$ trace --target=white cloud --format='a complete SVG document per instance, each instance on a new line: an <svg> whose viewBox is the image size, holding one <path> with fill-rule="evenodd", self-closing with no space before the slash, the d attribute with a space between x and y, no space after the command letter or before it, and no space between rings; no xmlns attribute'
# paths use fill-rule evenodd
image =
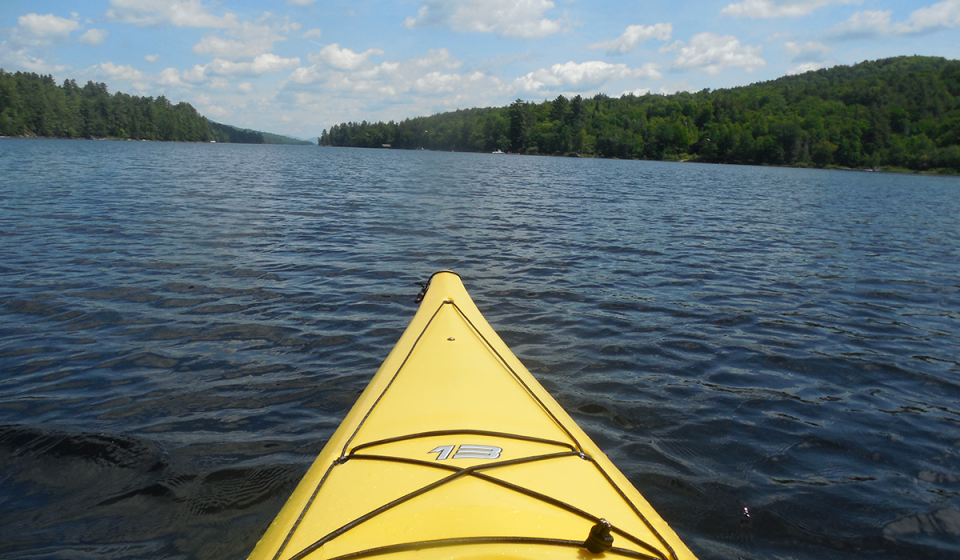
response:
<svg viewBox="0 0 960 560"><path fill-rule="evenodd" d="M543 68L516 79L514 83L517 88L528 93L539 92L543 87L577 86L584 84L600 84L614 79L641 78L659 79L663 76L659 71L660 65L653 63L646 63L640 68L631 68L625 64L612 64L601 61L592 61L581 63L575 63L571 61L564 64L555 64L548 69Z"/></svg>
<svg viewBox="0 0 960 560"><path fill-rule="evenodd" d="M960 0L947 0L913 11L905 21L893 24L891 22L892 11L867 11L857 12L846 21L835 28L834 33L842 37L853 38L865 36L910 35L920 34L960 27Z"/></svg>
<svg viewBox="0 0 960 560"><path fill-rule="evenodd" d="M214 105L210 105L205 108L204 113L205 116L210 116L218 118L221 118L230 114L232 114L224 108L220 106Z"/></svg>
<svg viewBox="0 0 960 560"><path fill-rule="evenodd" d="M952 28L960 26L960 0L947 0L933 5L915 10L905 22L896 26L896 31L903 33L917 33L938 28Z"/></svg>
<svg viewBox="0 0 960 560"><path fill-rule="evenodd" d="M210 35L204 38L192 48L195 54L207 55L232 60L251 58L272 51L275 42L285 40L285 38L277 34L273 28L263 25L258 25L245 22L231 28L226 32L236 40L224 39L217 35Z"/></svg>
<svg viewBox="0 0 960 560"><path fill-rule="evenodd" d="M116 65L111 62L102 63L95 67L101 73L111 78L135 82L142 82L146 80L148 75L128 65Z"/></svg>
<svg viewBox="0 0 960 560"><path fill-rule="evenodd" d="M672 33L672 24L668 23L658 23L651 26L635 25L628 26L624 32L619 38L609 41L596 43L588 45L588 49L607 49L612 52L626 53L637 45L653 38L663 41L669 40Z"/></svg>
<svg viewBox="0 0 960 560"><path fill-rule="evenodd" d="M357 53L346 47L341 49L337 43L325 46L317 56L331 66L344 70L355 70L368 61L371 55L383 55L384 51L377 49L369 49L361 53ZM317 61L317 58L309 57L311 61Z"/></svg>
<svg viewBox="0 0 960 560"><path fill-rule="evenodd" d="M712 75L718 74L724 67L742 67L751 72L766 65L766 61L758 55L762 50L762 46L743 46L735 36L721 36L708 32L703 32L692 37L689 45L684 45L681 40L662 50L677 50L678 52L673 62L673 67L684 68L698 68Z"/></svg>
<svg viewBox="0 0 960 560"><path fill-rule="evenodd" d="M206 80L206 70L207 70L206 66L195 65L192 69L183 72L182 76L186 81L197 83Z"/></svg>
<svg viewBox="0 0 960 560"><path fill-rule="evenodd" d="M160 55L158 54L154 54L150 55L147 55L144 57L147 62L153 63L160 59Z"/></svg>
<svg viewBox="0 0 960 560"><path fill-rule="evenodd" d="M794 57L793 62L822 62L825 58L833 49L828 46L818 42L809 41L802 44L794 42L786 42L785 47Z"/></svg>
<svg viewBox="0 0 960 560"><path fill-rule="evenodd" d="M72 31L80 26L76 21L55 16L51 14L43 15L39 15L35 13L31 13L18 17L18 23L20 27L39 37L65 37Z"/></svg>
<svg viewBox="0 0 960 560"><path fill-rule="evenodd" d="M289 81L299 84L310 84L317 80L320 76L317 66L315 65L308 67L300 67L294 70L289 77Z"/></svg>
<svg viewBox="0 0 960 560"><path fill-rule="evenodd" d="M796 75L801 74L806 72L818 70L825 67L825 65L819 62L806 62L788 70L786 75Z"/></svg>
<svg viewBox="0 0 960 560"><path fill-rule="evenodd" d="M640 97L648 94L653 91L649 88L640 88L636 89L622 92L619 97L632 96Z"/></svg>
<svg viewBox="0 0 960 560"><path fill-rule="evenodd" d="M322 33L321 29L317 28L313 28L305 32L303 35L304 38L317 38L321 37Z"/></svg>
<svg viewBox="0 0 960 560"><path fill-rule="evenodd" d="M892 12L888 11L864 11L856 13L845 22L839 25L835 30L844 36L856 36L881 34L890 32L890 21Z"/></svg>
<svg viewBox="0 0 960 560"><path fill-rule="evenodd" d="M381 104L387 97L401 102L391 110L396 113L391 118L423 114L459 107L486 106L495 100L507 97L514 89L496 77L480 71L460 73L451 71L463 66L461 62L453 58L448 49L436 49L401 62L389 61L375 65L367 61L351 69L338 68L329 64L319 55L309 57L318 64L295 69L281 86L281 97L298 106L305 107L336 97L338 107L350 107L354 114L373 104Z"/></svg>
<svg viewBox="0 0 960 560"><path fill-rule="evenodd" d="M174 67L170 67L163 70L159 75L157 79L157 82L162 85L166 85L188 87L191 85L183 82L179 73Z"/></svg>
<svg viewBox="0 0 960 560"><path fill-rule="evenodd" d="M249 82L245 82L238 85L238 89L242 92L247 93L251 93L253 90L253 85Z"/></svg>
<svg viewBox="0 0 960 560"><path fill-rule="evenodd" d="M228 13L221 17L210 14L199 0L110 0L111 8L107 10L106 15L110 20L142 26L152 26L164 24L170 24L180 27L197 27L228 28L237 25L237 19L234 14Z"/></svg>
<svg viewBox="0 0 960 560"><path fill-rule="evenodd" d="M10 69L15 68L24 70L29 72L44 73L61 72L68 69L65 66L57 65L50 66L45 60L32 56L26 48L12 49L6 42L0 41L0 68Z"/></svg>
<svg viewBox="0 0 960 560"><path fill-rule="evenodd" d="M258 45L246 44L240 41L224 39L214 35L204 37L192 49L195 54L206 55L217 57L230 59L245 58L251 58L266 51ZM269 51L272 47L272 43L266 50Z"/></svg>
<svg viewBox="0 0 960 560"><path fill-rule="evenodd" d="M292 5L303 6L307 6L312 4L317 0L288 0L288 4Z"/></svg>
<svg viewBox="0 0 960 560"><path fill-rule="evenodd" d="M854 0L801 0L796 2L784 4L777 4L770 0L745 0L738 3L730 4L722 9L721 13L735 17L764 18L797 17L805 16L822 7L833 4L847 4Z"/></svg>
<svg viewBox="0 0 960 560"><path fill-rule="evenodd" d="M466 87L470 87L481 82L489 80L491 78L480 72L475 72L467 74L446 74L439 72L431 72L419 78L414 83L414 89L421 92L433 94L440 93L449 93L461 90Z"/></svg>
<svg viewBox="0 0 960 560"><path fill-rule="evenodd" d="M686 79L685 79L680 82L674 82L668 83L664 85L659 88L659 93L665 95L669 95L684 91L688 92L692 91Z"/></svg>
<svg viewBox="0 0 960 560"><path fill-rule="evenodd" d="M267 53L256 56L251 62L234 62L218 58L215 59L205 66L206 69L218 74L224 75L235 74L261 74L271 72L277 72L287 68L294 68L300 66L300 61L299 57L287 58L283 58L271 53Z"/></svg>
<svg viewBox="0 0 960 560"><path fill-rule="evenodd" d="M108 34L106 30L91 28L81 35L79 39L80 42L87 45L96 46L103 44Z"/></svg>
<svg viewBox="0 0 960 560"><path fill-rule="evenodd" d="M421 0L422 5L416 17L407 18L404 25L409 28L428 26L449 28L461 32L497 33L506 36L526 38L540 38L562 31L564 19L546 19L543 14L556 6L551 0Z"/></svg>
<svg viewBox="0 0 960 560"><path fill-rule="evenodd" d="M411 66L423 68L431 68L438 67L450 70L461 67L463 62L453 59L449 50L445 48L439 49L431 49L424 57L412 58L406 63Z"/></svg>

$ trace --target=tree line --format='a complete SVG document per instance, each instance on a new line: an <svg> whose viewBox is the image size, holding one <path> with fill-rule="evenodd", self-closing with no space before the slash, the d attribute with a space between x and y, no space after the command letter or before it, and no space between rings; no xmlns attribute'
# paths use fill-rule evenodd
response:
<svg viewBox="0 0 960 560"><path fill-rule="evenodd" d="M187 102L174 104L162 95L158 98L134 96L118 92L111 95L106 84L89 81L82 87L70 78L58 85L52 75L19 72L9 73L0 69L0 136L28 136L62 138L105 138L168 141L248 143L280 143L288 141L273 134L268 142L263 133L209 121Z"/></svg>
<svg viewBox="0 0 960 560"><path fill-rule="evenodd" d="M740 164L862 168L960 172L960 61L934 57L897 57L819 70L738 88L667 95L652 94L612 98L600 93L589 99L559 97L536 104L518 99L508 107L462 110L397 122L353 122L335 125L318 138L322 146L381 147L386 144L394 148L489 152L499 149L515 153Z"/></svg>

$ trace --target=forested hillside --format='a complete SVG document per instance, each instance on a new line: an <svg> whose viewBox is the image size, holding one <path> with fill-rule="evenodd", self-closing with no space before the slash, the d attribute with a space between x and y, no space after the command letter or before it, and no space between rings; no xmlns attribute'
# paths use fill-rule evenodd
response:
<svg viewBox="0 0 960 560"><path fill-rule="evenodd" d="M861 168L892 168L960 172L960 61L931 57L898 57L815 71L739 88L668 95L609 97L599 94L590 99L558 97L541 103L515 102L508 107L464 110L394 123L345 123L322 132L321 145L423 149L489 152L498 149L517 153L699 161L703 162Z"/></svg>
<svg viewBox="0 0 960 560"><path fill-rule="evenodd" d="M90 82L80 88L74 80L66 80L59 86L52 76L21 72L9 73L0 69L0 136L28 136L62 138L103 138L206 142L213 140L231 143L309 144L309 142L208 121L189 104L184 102L174 104L162 96L157 98L132 96L122 93L109 94L107 84Z"/></svg>
<svg viewBox="0 0 960 560"><path fill-rule="evenodd" d="M181 102L175 105L163 96L157 98L132 96L122 93L109 94L106 84L89 82L81 88L74 80L66 80L59 87L51 75L42 76L32 73L10 73L0 70L0 136L35 136L65 138L123 138L174 141L208 141L212 139L209 122L189 104Z"/></svg>
<svg viewBox="0 0 960 560"><path fill-rule="evenodd" d="M239 129L232 126L210 121L210 126L213 139L219 142L238 143L262 144L264 140L262 133L250 130Z"/></svg>

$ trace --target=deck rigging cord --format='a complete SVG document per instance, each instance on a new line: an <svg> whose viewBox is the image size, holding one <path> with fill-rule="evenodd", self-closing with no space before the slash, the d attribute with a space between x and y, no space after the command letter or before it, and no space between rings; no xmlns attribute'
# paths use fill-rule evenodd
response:
<svg viewBox="0 0 960 560"><path fill-rule="evenodd" d="M318 539L291 556L289 560L303 560L326 544L361 524L403 503L464 477L472 477L530 497L594 523L584 540L505 536L451 538L386 545L338 556L335 560L353 559L400 551L472 544L500 543L541 544L582 548L594 554L607 553L647 560L678 560L674 550L602 467L584 451L575 437L534 392L453 300L445 299L431 315L394 374L360 421L344 445L339 458L332 462L317 485L274 556L274 560L279 560L333 470L351 461L366 460L401 463L450 471L451 474L397 498L358 517ZM362 443L351 448L351 444L405 367L414 351L436 318L447 305L453 308L500 364L563 432L570 441L557 441L520 434L468 429L453 429L418 432ZM573 457L590 462L655 537L666 551L667 555L641 539L618 528L604 519L557 499L506 481L485 472L525 463L563 459ZM358 453L362 450L395 442L452 434L489 436L533 442L565 448L561 451L465 467L460 467L404 457ZM613 546L614 535L632 543L650 554ZM421 302L429 287L432 275L417 296L417 303Z"/></svg>

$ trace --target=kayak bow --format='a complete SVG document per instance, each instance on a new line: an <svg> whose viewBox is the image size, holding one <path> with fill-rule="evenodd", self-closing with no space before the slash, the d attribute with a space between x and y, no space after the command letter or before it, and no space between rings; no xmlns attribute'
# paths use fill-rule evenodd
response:
<svg viewBox="0 0 960 560"><path fill-rule="evenodd" d="M663 560L696 560L691 552L631 484L523 366L484 319L454 272L433 274L414 319L251 554L250 560L314 560L385 556L403 558L590 558L604 555Z"/></svg>

